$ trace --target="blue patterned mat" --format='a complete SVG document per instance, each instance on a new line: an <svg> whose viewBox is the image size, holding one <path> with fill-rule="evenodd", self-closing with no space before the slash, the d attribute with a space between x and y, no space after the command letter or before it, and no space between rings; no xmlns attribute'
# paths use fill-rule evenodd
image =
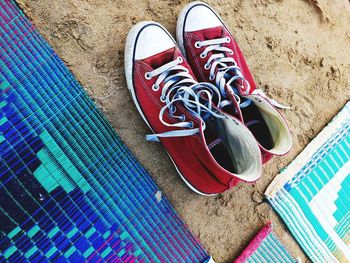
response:
<svg viewBox="0 0 350 263"><path fill-rule="evenodd" d="M1 0L0 5L0 205L0 261L21 262L85 262L199 262L208 259L208 255L199 242L194 238L166 199L161 193L148 174L118 137L107 121L60 59L19 9L13 1Z"/></svg>
<svg viewBox="0 0 350 263"><path fill-rule="evenodd" d="M313 262L350 262L350 136L350 102L348 102L338 115L331 122L303 151L283 172L276 177L265 193L271 205L280 215L302 248Z"/></svg>

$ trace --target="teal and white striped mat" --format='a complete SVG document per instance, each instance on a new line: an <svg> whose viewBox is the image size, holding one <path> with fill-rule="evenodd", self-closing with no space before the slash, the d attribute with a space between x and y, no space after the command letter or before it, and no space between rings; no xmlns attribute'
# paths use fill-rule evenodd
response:
<svg viewBox="0 0 350 263"><path fill-rule="evenodd" d="M313 262L350 262L350 102L348 102L340 112L304 150L297 157L286 169L279 174L268 188L265 193L270 204L278 213L284 221L299 244Z"/></svg>
<svg viewBox="0 0 350 263"><path fill-rule="evenodd" d="M276 235L273 230L272 223L270 222L264 226L244 250L239 257L235 259L233 263L258 263L262 262L275 263L293 263L297 262L295 258L291 255L288 249L284 246Z"/></svg>

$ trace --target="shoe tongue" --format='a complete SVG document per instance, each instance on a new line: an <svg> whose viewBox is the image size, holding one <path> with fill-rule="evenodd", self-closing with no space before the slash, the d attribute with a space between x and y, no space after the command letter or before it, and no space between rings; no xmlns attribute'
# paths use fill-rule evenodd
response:
<svg viewBox="0 0 350 263"><path fill-rule="evenodd" d="M203 40L208 40L222 38L224 33L224 28L221 26L217 26L219 27L215 27L203 30L201 33Z"/></svg>
<svg viewBox="0 0 350 263"><path fill-rule="evenodd" d="M164 65L165 64L170 62L174 60L176 56L175 47L171 48L162 52L147 58L143 60L143 61L154 69L158 68Z"/></svg>

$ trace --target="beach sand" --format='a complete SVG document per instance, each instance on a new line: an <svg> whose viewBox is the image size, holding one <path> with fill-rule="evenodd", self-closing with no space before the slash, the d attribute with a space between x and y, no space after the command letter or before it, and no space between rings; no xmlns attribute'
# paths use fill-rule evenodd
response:
<svg viewBox="0 0 350 263"><path fill-rule="evenodd" d="M298 0L294 1L278 0L243 1L233 0L207 1L216 9L240 44L256 82L269 96L287 105L293 108L284 112L292 133L294 144L293 150L285 157L276 157L264 167L263 177L255 184L242 184L223 194L213 197L205 197L197 195L189 190L181 180L161 144L145 141L145 135L150 132L138 113L128 93L124 76L124 46L127 33L131 26L142 20L152 20L162 23L171 33L175 34L177 15L188 1L178 0L157 1L153 0L62 0L58 1L18 0L20 5L39 30L69 67L88 93L102 110L117 132L126 144L146 168L190 228L217 262L231 262L243 249L265 223L272 220L277 234L287 246L295 257L299 257L303 263L308 260L281 220L264 199L263 194L266 188L280 170L288 164L332 118L350 98L350 5L348 0Z"/></svg>

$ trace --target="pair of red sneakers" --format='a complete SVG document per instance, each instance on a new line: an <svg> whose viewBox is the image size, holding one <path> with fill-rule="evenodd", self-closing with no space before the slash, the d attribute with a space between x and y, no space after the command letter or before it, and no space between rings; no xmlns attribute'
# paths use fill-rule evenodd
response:
<svg viewBox="0 0 350 263"><path fill-rule="evenodd" d="M238 44L215 11L205 3L193 2L185 7L179 17L177 27L177 44L165 28L154 22L140 22L131 29L128 35L125 51L125 71L128 87L136 106L142 117L154 134L147 135L147 140L160 141L164 146L181 177L192 190L200 194L209 195L221 193L233 187L240 181L253 182L260 178L262 171L262 164L267 161L274 155L283 155L290 150L292 142L289 130L285 120L275 107L280 105L257 89Z"/></svg>

